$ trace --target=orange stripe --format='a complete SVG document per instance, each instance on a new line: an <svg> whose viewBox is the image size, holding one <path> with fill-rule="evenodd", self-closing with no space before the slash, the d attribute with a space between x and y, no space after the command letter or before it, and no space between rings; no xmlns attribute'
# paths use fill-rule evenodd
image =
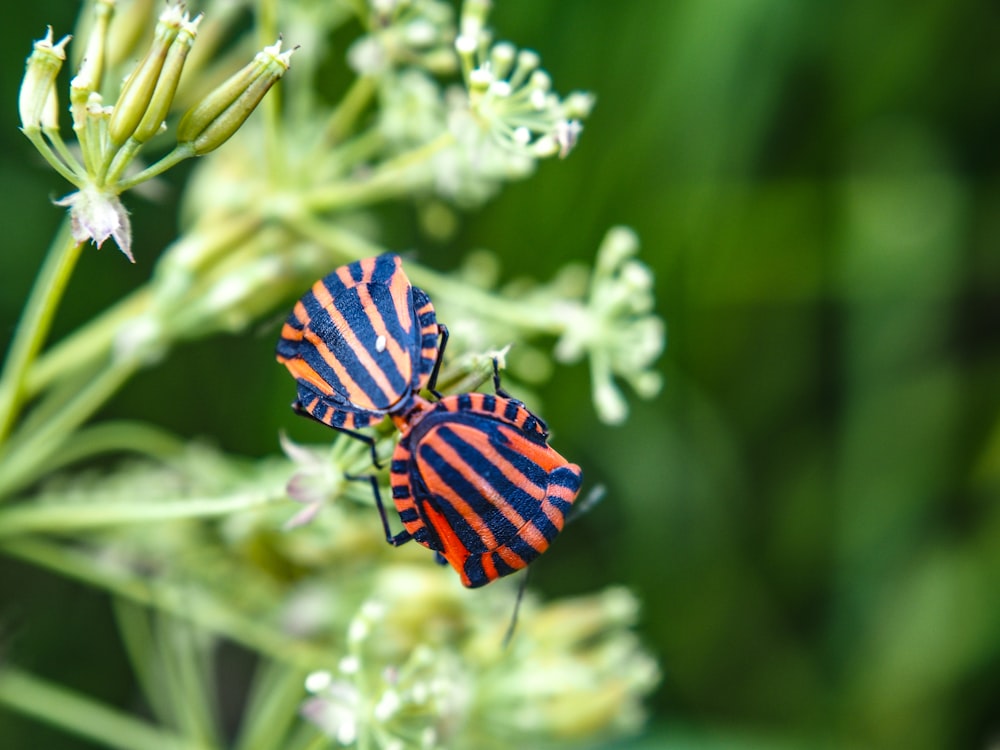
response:
<svg viewBox="0 0 1000 750"><path fill-rule="evenodd" d="M501 546L496 552L507 565L516 570L526 567L527 561L507 546ZM536 550L543 553L545 546L541 550Z"/></svg>
<svg viewBox="0 0 1000 750"><path fill-rule="evenodd" d="M456 569L464 573L464 561L472 555L455 533L442 514L426 502L421 509L441 540L443 549L439 550Z"/></svg>
<svg viewBox="0 0 1000 750"><path fill-rule="evenodd" d="M362 286L358 288L360 302L366 311L376 336L383 336L386 342L386 350L395 364L404 382L409 384L412 376L412 364L410 354L404 351L395 337L390 335L381 312L372 300L368 286Z"/></svg>
<svg viewBox="0 0 1000 750"><path fill-rule="evenodd" d="M396 272L389 279L389 289L391 298L402 329L408 334L413 331L412 300L410 293L411 285L402 270L400 260L396 258Z"/></svg>
<svg viewBox="0 0 1000 750"><path fill-rule="evenodd" d="M484 554L482 557L482 563L485 576L488 581L492 581L498 579L499 575L491 554Z"/></svg>
<svg viewBox="0 0 1000 750"><path fill-rule="evenodd" d="M382 371L373 360L369 352L360 343L356 334L334 305L328 289L318 281L313 288L313 293L319 303L329 315L334 326L340 332L349 348L355 353L360 363L386 395L391 397L395 392ZM322 357L337 373L338 377L348 390L349 400L361 408L372 409L380 409L356 382L348 375L346 370L321 339L310 330L307 339L316 346Z"/></svg>
<svg viewBox="0 0 1000 750"><path fill-rule="evenodd" d="M422 463L421 471L430 492L452 505L480 538L488 549L495 549L498 545L492 530L482 517L472 509L466 501L454 493L431 466ZM455 535L446 519L439 514L441 527L435 522L435 528L439 530L439 535L442 528L446 528L449 535Z"/></svg>
<svg viewBox="0 0 1000 750"><path fill-rule="evenodd" d="M281 329L281 338L294 342L300 341L303 336L303 329L294 327L286 322Z"/></svg>
<svg viewBox="0 0 1000 750"><path fill-rule="evenodd" d="M309 365L303 359L295 358L296 359L285 360L284 363L294 378L304 380L312 385L326 395L332 395L333 390L329 383L324 379Z"/></svg>
<svg viewBox="0 0 1000 750"><path fill-rule="evenodd" d="M536 500L541 500L545 492L532 482L522 473L504 459L490 446L468 441L463 434L475 430L461 425L457 425L452 429L468 444L477 450L510 481L523 489ZM537 548L536 543L544 538L531 522L523 517L510 503L490 487L488 491L483 493L483 497L489 502L517 529L517 533L531 546L541 552L545 547ZM443 442L434 446L448 464L455 468L461 476L478 488L485 483L480 473L474 470L452 447ZM459 511L465 520L470 521L466 511L459 507ZM472 513L471 507L462 501L463 505ZM528 491L527 486L533 487L535 491ZM490 549L495 545L489 544ZM482 517L475 514L478 519Z"/></svg>

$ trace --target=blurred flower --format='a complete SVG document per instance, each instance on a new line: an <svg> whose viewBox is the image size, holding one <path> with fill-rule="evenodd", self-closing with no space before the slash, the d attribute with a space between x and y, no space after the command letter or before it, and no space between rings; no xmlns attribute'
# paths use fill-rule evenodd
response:
<svg viewBox="0 0 1000 750"><path fill-rule="evenodd" d="M305 680L310 697L302 704L301 714L339 744L393 748L505 748L617 736L638 730L643 717L641 700L658 682L658 668L630 631L638 611L635 599L624 589L610 589L601 594L542 605L527 599L511 646L503 648L503 634L514 601L511 587L497 587L472 593L461 589L454 577L435 567L387 565L377 575L370 594L347 627L346 651L335 670L317 670Z"/></svg>
<svg viewBox="0 0 1000 750"><path fill-rule="evenodd" d="M100 0L89 6L93 17L88 26L85 55L70 83L70 113L79 148L73 151L63 140L59 127L55 79L63 63L69 36L53 45L51 28L44 39L35 43L20 90L18 107L23 131L51 166L79 190L56 203L70 208L74 240L81 242L91 240L98 246L111 237L131 262L131 230L127 213L118 196L126 190L153 178L181 160L216 149L242 125L267 91L287 69L290 52L280 53L280 43L261 51L248 66L213 91L187 113L178 127L178 145L159 161L139 172L131 168L141 147L160 132L171 109L187 56L195 41L201 16L191 19L181 4L168 3L156 22L151 45L123 85L113 105L105 105L101 91L108 60L119 52L109 47L109 41L122 39L120 34L112 34L111 18L117 5L109 0ZM135 25L137 18L130 16L127 23Z"/></svg>
<svg viewBox="0 0 1000 750"><path fill-rule="evenodd" d="M98 248L111 236L122 252L132 263L134 259L131 250L131 227L127 211L116 194L110 191L102 190L91 184L87 184L82 189L56 201L56 205L70 208L72 236L76 242L85 242L91 239Z"/></svg>
<svg viewBox="0 0 1000 750"><path fill-rule="evenodd" d="M328 448L322 449L312 448L297 444L281 432L280 437L281 447L286 456L297 465L297 470L287 484L287 490L289 498L306 506L286 522L283 528L288 530L311 522L324 504L337 496L344 480L343 474L332 460Z"/></svg>
<svg viewBox="0 0 1000 750"><path fill-rule="evenodd" d="M361 75L378 76L390 72L393 68L407 66L424 69L436 74L452 73L458 66L451 44L455 36L454 11L450 3L439 0L369 0L369 16L362 19L368 29L368 33L358 38L348 50L347 59L352 68Z"/></svg>
<svg viewBox="0 0 1000 750"><path fill-rule="evenodd" d="M524 177L532 172L537 160L555 155L565 158L574 146L582 129L581 120L588 116L593 106L593 95L577 91L563 99L553 92L551 78L540 66L540 57L531 50L519 50L509 42L492 43L492 36L485 26L489 3L482 0L470 0L463 5L459 34L454 45L462 64L464 88L452 87L448 92L448 125L457 145L435 156L436 188L441 194L465 204L477 204L490 196L502 181Z"/></svg>
<svg viewBox="0 0 1000 750"><path fill-rule="evenodd" d="M19 113L22 130L36 130L43 126L43 117L55 99L55 80L66 58L65 49L70 40L70 36L65 36L57 43L53 44L53 35L52 28L48 27L46 36L34 43L33 50L26 63L26 69L19 93Z"/></svg>
<svg viewBox="0 0 1000 750"><path fill-rule="evenodd" d="M651 270L634 258L638 250L638 238L631 229L617 226L608 231L598 251L597 261L590 278L586 302L568 302L559 306L555 312L563 321L565 329L556 346L555 355L559 361L570 363L589 355L594 402L602 421L619 424L627 417L628 407L614 380L615 376L625 379L641 397L649 398L658 393L662 385L661 376L651 368L666 344L663 320L654 314L653 279Z"/></svg>

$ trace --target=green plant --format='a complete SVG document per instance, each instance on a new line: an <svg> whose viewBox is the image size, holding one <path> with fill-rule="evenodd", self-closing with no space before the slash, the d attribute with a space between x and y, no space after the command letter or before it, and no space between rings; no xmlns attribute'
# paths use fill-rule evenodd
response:
<svg viewBox="0 0 1000 750"><path fill-rule="evenodd" d="M217 747L227 743L214 715L213 647L224 638L260 655L235 747L484 747L598 738L634 730L641 720L641 698L656 683L656 666L631 633L637 602L623 589L543 606L529 595L517 637L509 649L500 648L512 598L505 583L467 592L422 549L389 549L381 539L368 491L344 477L370 469L365 447L340 436L328 446L303 446L284 440L286 457L250 461L185 441L149 423L91 419L132 375L161 361L178 342L237 332L276 313L330 267L383 251L366 212L387 201L413 201L429 232L446 232L459 209L480 205L507 181L529 176L538 160L570 153L593 102L589 94L556 95L536 53L491 40L485 0L466 0L459 15L441 0L256 3L251 31L238 33L247 3L206 2L204 19L171 4L156 17L150 3L87 2L76 35L82 52L69 88L75 146L62 138L56 79L71 48L48 33L28 59L19 108L24 135L76 190L57 203L68 208L15 333L0 381L0 551L110 593L125 648L156 723L137 718L7 665L0 672L0 703L113 747ZM635 258L639 242L631 230L615 228L603 239L594 268L570 265L548 283L496 288L494 258L479 252L450 276L408 261L407 274L433 297L442 321L456 321L439 387L446 391L477 388L510 344L532 356L511 357L511 373L530 382L544 376L553 362L590 362L595 409L606 422L621 422L628 410L614 379L624 379L643 397L661 387L651 365L663 347L663 324L652 312L651 273ZM183 160L208 153L186 184L179 237L158 258L151 280L54 345L42 349L62 294L83 249L110 239L133 261L132 229L122 197ZM333 32L361 26L346 54L355 76L334 107L323 85ZM124 452L135 455L107 471L84 468L91 459ZM278 28L300 48L282 53L280 41L251 56L251 48L278 38ZM114 85L143 48L146 54L118 92ZM167 138L175 144L147 165L141 160ZM381 431L376 448L386 457L395 438ZM177 129L164 128L182 110Z"/></svg>

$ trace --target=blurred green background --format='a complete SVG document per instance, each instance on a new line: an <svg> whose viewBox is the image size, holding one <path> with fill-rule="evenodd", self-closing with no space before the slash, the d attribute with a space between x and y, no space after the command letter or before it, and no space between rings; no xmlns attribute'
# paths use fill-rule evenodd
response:
<svg viewBox="0 0 1000 750"><path fill-rule="evenodd" d="M737 746L984 747L1000 738L1000 428L1000 305L1000 188L996 137L1000 102L1000 6L976 0L881 1L681 0L611 3L600 0L501 0L491 17L498 36L538 50L559 91L590 89L599 102L571 159L550 163L465 220L461 233L445 246L403 233L399 248L418 247L427 265L451 270L470 247L496 250L508 276L548 277L570 259L589 260L608 225L634 226L643 243L642 258L655 269L660 312L668 323L664 392L655 402L632 401L632 417L619 429L596 422L584 366L557 369L536 406L554 428L557 448L609 488L606 499L537 566L534 583L551 597L626 582L645 601L641 629L664 669L648 733L634 747ZM145 418L249 456L276 452L279 428L303 440L327 437L290 414L291 382L272 359L273 326L254 334L187 345L128 385L107 413ZM6 341L60 213L48 200L68 192L17 131L15 100L24 58L49 22L59 35L71 28L66 0L39 0L6 8L0 39L0 220L6 232L0 257L0 332ZM88 674L103 673L99 697L128 705L131 682L102 596L0 559L0 626L18 634L8 650L19 664L92 688ZM131 197L138 264L132 267L112 248L86 253L55 327L58 336L147 279L156 255L175 234L176 192L158 206ZM39 747L90 747L38 729Z"/></svg>

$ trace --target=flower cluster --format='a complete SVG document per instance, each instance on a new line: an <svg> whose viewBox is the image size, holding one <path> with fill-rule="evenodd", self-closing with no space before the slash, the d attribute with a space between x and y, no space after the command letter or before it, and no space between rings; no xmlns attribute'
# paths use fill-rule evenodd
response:
<svg viewBox="0 0 1000 750"><path fill-rule="evenodd" d="M287 71L291 52L281 52L280 42L261 51L250 64L218 87L187 112L178 125L176 147L163 159L138 173L131 167L141 147L165 129L185 63L197 36L201 15L192 19L181 4L169 4L159 17L150 47L123 84L113 104L105 106L103 88L107 73L107 52L115 6L112 0L94 2L94 16L84 57L70 84L70 113L78 147L75 151L61 138L56 78L64 62L69 36L54 44L51 28L45 38L36 42L28 60L19 98L19 112L22 131L55 169L78 189L56 203L70 209L74 239L80 243L91 240L100 247L110 236L132 262L130 218L118 195L184 159L209 153L231 137L256 107L266 92Z"/></svg>
<svg viewBox="0 0 1000 750"><path fill-rule="evenodd" d="M621 423L627 417L627 406L613 378L617 376L625 379L641 397L650 398L656 395L662 386L661 376L651 368L665 346L664 322L654 314L653 279L650 269L635 258L639 245L636 234L626 227L615 227L608 232L598 251L595 267L590 278L586 302L562 305L557 314L565 321L565 329L556 346L554 354L559 361L570 363L587 356L590 363L594 403L601 418L608 423Z"/></svg>
<svg viewBox="0 0 1000 750"><path fill-rule="evenodd" d="M395 748L448 748L484 750L528 744L535 746L634 732L643 716L640 698L658 682L658 668L629 631L638 610L633 596L621 589L609 589L600 594L543 605L528 599L510 647L502 648L503 633L513 601L511 588L493 588L472 594L426 567L395 565L386 567L347 628L347 650L335 668L311 672L304 685L311 696L302 705L302 715L343 746Z"/></svg>

